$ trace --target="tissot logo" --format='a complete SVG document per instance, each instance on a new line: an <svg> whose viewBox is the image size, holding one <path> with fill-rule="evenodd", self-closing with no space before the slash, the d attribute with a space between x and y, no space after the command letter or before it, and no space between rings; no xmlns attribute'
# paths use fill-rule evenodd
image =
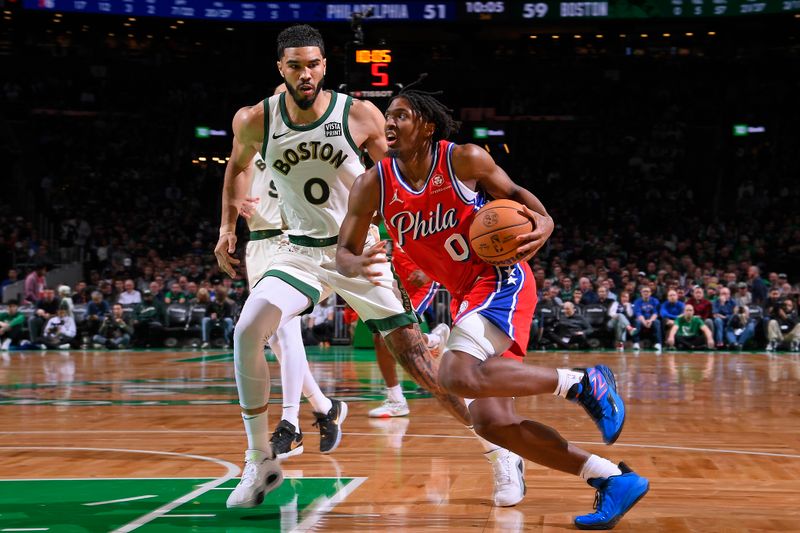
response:
<svg viewBox="0 0 800 533"><path fill-rule="evenodd" d="M325 136L327 137L342 136L342 127L341 123L334 122L332 123L327 123L324 125L325 131Z"/></svg>

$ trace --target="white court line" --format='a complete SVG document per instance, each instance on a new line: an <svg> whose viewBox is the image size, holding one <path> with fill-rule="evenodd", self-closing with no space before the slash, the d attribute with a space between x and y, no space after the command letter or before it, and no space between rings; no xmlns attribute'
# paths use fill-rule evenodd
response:
<svg viewBox="0 0 800 533"><path fill-rule="evenodd" d="M143 496L138 496L126 498L107 501L88 503L81 504L87 506L94 506L133 501L144 499L153 498L158 495L141 495Z"/></svg>
<svg viewBox="0 0 800 533"><path fill-rule="evenodd" d="M167 515L163 515L157 518L182 518L211 517L215 517L215 514L171 514Z"/></svg>
<svg viewBox="0 0 800 533"><path fill-rule="evenodd" d="M36 531L47 531L50 529L48 528L2 528L4 529L0 529L0 531L5 532L15 532Z"/></svg>
<svg viewBox="0 0 800 533"><path fill-rule="evenodd" d="M800 454L709 448L652 444L627 444L618 442L613 445L619 447L628 447L662 449L666 449L678 451L694 451L699 452L762 456L781 457L796 459L800 459ZM220 433L241 434L241 431L211 430L207 431L191 430L132 430L90 430L82 431L78 430L56 431L0 431L0 435L5 434L13 435L36 434L82 434L105 433L119 433L123 434L136 433L164 433L168 434L193 433ZM399 436L423 438L455 439L470 440L476 438L472 436L450 435L382 433L350 432L343 432L343 436ZM569 441L576 444L589 445L602 445L602 442L582 441ZM123 479L162 479L160 478L119 478ZM35 480L30 478L18 480L20 481ZM194 479L192 478L168 478L172 479ZM67 478L46 478L50 479L69 479ZM19 447L16 449L34 449ZM148 452L152 453L167 453L165 452ZM3 481L13 481L11 478ZM65 448L69 449L80 449L78 448Z"/></svg>
<svg viewBox="0 0 800 533"><path fill-rule="evenodd" d="M365 477L356 477L330 498L323 498L313 504L313 506L307 511L306 518L292 529L291 528L290 533L300 532L304 532L309 530L321 519L323 515L331 511L337 505L342 502L364 482L368 479Z"/></svg>
<svg viewBox="0 0 800 533"><path fill-rule="evenodd" d="M226 468L227 472L224 476L212 480L191 492L180 497L114 530L113 533L126 533L134 530L169 512L173 509L199 496L212 488L220 485L235 477L240 473L240 469L237 465L220 459L192 454L186 454L175 452L148 450L106 448L86 447L34 447L0 446L0 451L5 450L48 450L71 451L97 451L163 455L202 460L215 463Z"/></svg>

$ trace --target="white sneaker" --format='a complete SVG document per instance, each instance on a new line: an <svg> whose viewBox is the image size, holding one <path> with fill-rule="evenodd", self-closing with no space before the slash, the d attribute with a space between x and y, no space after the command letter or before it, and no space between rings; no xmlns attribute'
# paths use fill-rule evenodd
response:
<svg viewBox="0 0 800 533"><path fill-rule="evenodd" d="M526 490L524 475L525 468L524 459L512 452L503 448L498 449L484 454L491 464L494 472L494 490L493 497L495 505L501 507L513 506L520 502L524 497Z"/></svg>
<svg viewBox="0 0 800 533"><path fill-rule="evenodd" d="M382 405L369 411L368 416L372 418L386 418L407 416L410 413L406 399L404 397L402 401L394 401L387 397L384 401Z"/></svg>
<svg viewBox="0 0 800 533"><path fill-rule="evenodd" d="M450 328L446 324L442 323L435 327L431 330L431 334L437 335L440 337L440 341L437 345L431 348L436 352L433 354L436 358L440 356L444 353L450 333Z"/></svg>
<svg viewBox="0 0 800 533"><path fill-rule="evenodd" d="M64 343L60 345L59 344L59 349L62 350L67 350L71 348L71 345L68 343Z"/></svg>
<svg viewBox="0 0 800 533"><path fill-rule="evenodd" d="M662 350L662 346L660 343L656 343L654 346L656 353L660 353Z"/></svg>
<svg viewBox="0 0 800 533"><path fill-rule="evenodd" d="M769 340L766 350L769 352L773 352L777 350L778 343L774 340L770 341Z"/></svg>
<svg viewBox="0 0 800 533"><path fill-rule="evenodd" d="M0 350L4 351L8 351L12 342L10 338L6 338L2 343L2 345L0 345Z"/></svg>
<svg viewBox="0 0 800 533"><path fill-rule="evenodd" d="M261 504L265 496L282 484L283 477L279 462L273 457L269 457L266 453L259 450L247 449L245 456L245 465L240 482L227 499L226 506L230 508L250 508Z"/></svg>
<svg viewBox="0 0 800 533"><path fill-rule="evenodd" d="M632 349L635 351L640 351L640 344L638 342L634 342L633 345Z"/></svg>

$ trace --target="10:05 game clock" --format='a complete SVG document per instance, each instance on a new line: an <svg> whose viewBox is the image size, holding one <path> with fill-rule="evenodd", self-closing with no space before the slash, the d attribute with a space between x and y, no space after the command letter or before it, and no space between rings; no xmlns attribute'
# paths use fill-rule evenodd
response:
<svg viewBox="0 0 800 533"><path fill-rule="evenodd" d="M350 88L348 92L358 98L385 98L393 96L395 91L392 87L391 74L392 50L387 48L367 48L355 50L351 60L350 79L348 84Z"/></svg>

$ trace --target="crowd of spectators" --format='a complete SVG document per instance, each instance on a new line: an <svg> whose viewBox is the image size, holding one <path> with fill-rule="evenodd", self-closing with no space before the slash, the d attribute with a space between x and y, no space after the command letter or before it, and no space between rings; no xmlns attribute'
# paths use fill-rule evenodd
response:
<svg viewBox="0 0 800 533"><path fill-rule="evenodd" d="M494 115L514 118L493 123L507 135L487 148L514 179L537 193L554 217L558 228L533 263L540 291L535 340L562 347L623 343L707 347L710 333L713 347L769 344L791 348L797 333L791 323L798 296L800 244L797 108L783 105L800 87L784 74L799 53L795 46L765 46L744 34L721 45L697 42L683 54L641 47L630 52L621 46L545 49L525 36L516 43L473 42L457 47L416 43L404 52L421 60L397 64L396 80L415 79L422 68L430 73L430 89L444 88L445 99L463 119L469 109L493 109ZM235 108L256 102L272 89L269 75L225 77L234 51L244 64L263 60L265 38L237 30L214 45L179 31L127 37L102 27L106 18L73 28L67 18L58 26L32 22L9 41L12 51L0 76L0 107L12 128L0 128L1 150L34 208L31 212L0 205L0 284L26 281L19 297L24 311L46 304L36 322L23 321L27 341L37 344L52 331L48 323L62 312L46 301L46 266L77 259L84 265L83 281L52 301L70 298L74 306L65 313L77 316L75 339L57 344L122 346L160 344L167 329L187 324L200 330L201 343L228 342L247 288L241 272L234 281L220 274L211 252L216 239L223 164L198 160L199 155L225 154L230 144L193 139L196 124L227 124ZM331 343L329 311L319 310L305 321L307 342ZM763 121L766 133L736 140L729 131L735 121ZM4 342L21 343L17 314L3 327ZM331 33L329 62L343 61L342 38ZM497 80L520 63L530 62L532 69L515 69L516 76L499 90ZM337 86L342 69L332 68L328 86ZM469 122L456 141L473 141ZM590 307L608 307L602 324ZM777 289L780 306L763 293ZM183 314L169 314L172 304L184 307Z"/></svg>
<svg viewBox="0 0 800 533"><path fill-rule="evenodd" d="M532 327L531 347L588 348L616 348L623 351L628 345L635 351L641 350L643 338L659 353L665 347L683 349L740 350L744 348L800 351L800 321L796 310L800 286L788 284L786 273L769 272L764 280L758 266L749 264L741 278L736 270L726 272L721 270L695 271L691 274L640 271L634 263L623 266L613 260L608 269L601 259L596 262L593 277L582 276L574 283L568 272L582 272L579 262L565 269L558 265L550 271L558 275L548 275L541 261L535 260L534 274L539 287L539 299Z"/></svg>

